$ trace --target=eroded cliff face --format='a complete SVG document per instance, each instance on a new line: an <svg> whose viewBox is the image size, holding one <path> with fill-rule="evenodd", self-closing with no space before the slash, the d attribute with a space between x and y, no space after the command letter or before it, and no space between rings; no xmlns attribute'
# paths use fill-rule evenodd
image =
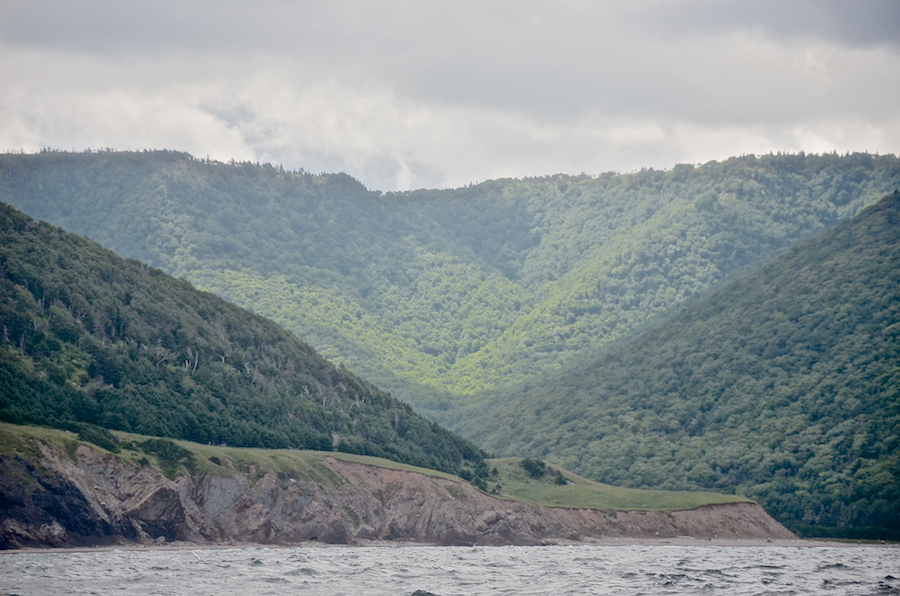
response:
<svg viewBox="0 0 900 596"><path fill-rule="evenodd" d="M740 503L661 513L537 507L494 498L465 483L329 458L322 460L328 481L314 481L234 470L230 475L183 476L171 481L156 469L130 463L80 444L72 458L40 443L38 463L17 456L0 460L0 547L146 544L155 542L293 544L314 541L333 544L350 544L368 541L403 541L447 545L534 545L591 538L691 536L701 538L789 539L794 536L753 503Z"/></svg>

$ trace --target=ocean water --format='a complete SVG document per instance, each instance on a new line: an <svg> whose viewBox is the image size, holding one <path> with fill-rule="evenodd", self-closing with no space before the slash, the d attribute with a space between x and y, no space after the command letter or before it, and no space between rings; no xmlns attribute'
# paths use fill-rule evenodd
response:
<svg viewBox="0 0 900 596"><path fill-rule="evenodd" d="M268 595L410 595L418 589L441 596L493 594L524 595L654 595L677 594L778 595L879 595L900 594L900 549L876 547L772 546L738 547L653 545L589 546L538 547L332 547L122 550L19 552L0 554L0 595L236 595L245 596Z"/></svg>

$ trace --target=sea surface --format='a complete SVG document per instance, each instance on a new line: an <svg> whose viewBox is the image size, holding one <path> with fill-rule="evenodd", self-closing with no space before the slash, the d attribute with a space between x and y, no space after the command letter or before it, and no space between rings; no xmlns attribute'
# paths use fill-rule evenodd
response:
<svg viewBox="0 0 900 596"><path fill-rule="evenodd" d="M900 594L900 549L876 547L698 546L638 545L604 546L576 546L538 547L332 547L123 550L17 552L0 554L0 595L228 595L405 595L421 590L441 596L493 594L526 595L634 595L695 594L765 595L879 595Z"/></svg>

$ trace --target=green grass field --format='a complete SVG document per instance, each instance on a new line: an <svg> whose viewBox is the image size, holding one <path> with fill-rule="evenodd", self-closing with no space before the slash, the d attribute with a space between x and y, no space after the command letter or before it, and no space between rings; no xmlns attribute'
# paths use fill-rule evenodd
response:
<svg viewBox="0 0 900 596"><path fill-rule="evenodd" d="M489 461L489 465L498 469L501 488L496 495L501 498L517 500L531 504L558 507L609 510L644 510L657 511L691 509L704 505L750 501L744 497L703 492L661 491L621 488L594 482L547 463L547 473L541 478L532 478L522 466L520 458L502 458ZM567 482L564 486L556 483L556 471L560 472ZM489 482L489 489L493 489L495 482Z"/></svg>

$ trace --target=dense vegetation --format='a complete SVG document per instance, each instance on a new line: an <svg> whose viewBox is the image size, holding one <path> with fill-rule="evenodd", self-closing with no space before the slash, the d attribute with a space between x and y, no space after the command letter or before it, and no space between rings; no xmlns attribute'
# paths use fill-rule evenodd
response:
<svg viewBox="0 0 900 596"><path fill-rule="evenodd" d="M82 438L114 450L109 429L216 444L270 448L291 447L367 454L459 474L473 480L486 474L483 453L464 440L413 413L412 408L321 357L314 350L277 325L134 260L125 260L89 240L39 222L0 202L0 420L20 424L38 424L79 431ZM143 447L158 453L161 448L152 441Z"/></svg>
<svg viewBox="0 0 900 596"><path fill-rule="evenodd" d="M511 393L461 417L471 437L499 453L541 456L587 477L620 486L731 491L755 499L786 526L809 535L900 539L900 195L894 194L818 239L798 246L771 264L731 284L614 351L530 391Z"/></svg>
<svg viewBox="0 0 900 596"><path fill-rule="evenodd" d="M139 259L274 320L310 343L332 362L341 362L439 421L451 421L459 404L488 398L500 387L537 378L618 339L631 336L648 321L764 257L836 224L900 185L900 163L894 156L850 155L769 155L625 175L567 176L491 181L461 189L388 194L371 192L345 174L315 176L264 165L211 163L173 152L48 154L0 156L0 198L35 216L90 237L123 255Z"/></svg>
<svg viewBox="0 0 900 596"><path fill-rule="evenodd" d="M593 479L625 486L733 491L758 500L788 526L812 534L898 536L897 437L896 310L896 227L884 226L885 205L862 220L755 273L762 263L834 227L900 186L900 160L888 154L747 156L665 171L491 181L461 189L381 194L342 174L317 176L264 165L211 162L162 151L138 153L55 153L0 156L0 199L162 269L271 319L310 343L331 361L342 363L496 453L546 458ZM15 361L38 392L53 372L26 346ZM337 431L346 449L354 434L353 421L328 419L306 431L311 440ZM81 394L103 396L112 378L99 368L81 379ZM264 351L226 360L239 374L266 357ZM182 348L170 369L191 368L191 356ZM197 373L220 355L214 351L202 355ZM322 409L337 417L344 410L325 400ZM96 416L92 421L126 429ZM21 341L10 331L7 346ZM573 365L577 372L554 378Z"/></svg>

